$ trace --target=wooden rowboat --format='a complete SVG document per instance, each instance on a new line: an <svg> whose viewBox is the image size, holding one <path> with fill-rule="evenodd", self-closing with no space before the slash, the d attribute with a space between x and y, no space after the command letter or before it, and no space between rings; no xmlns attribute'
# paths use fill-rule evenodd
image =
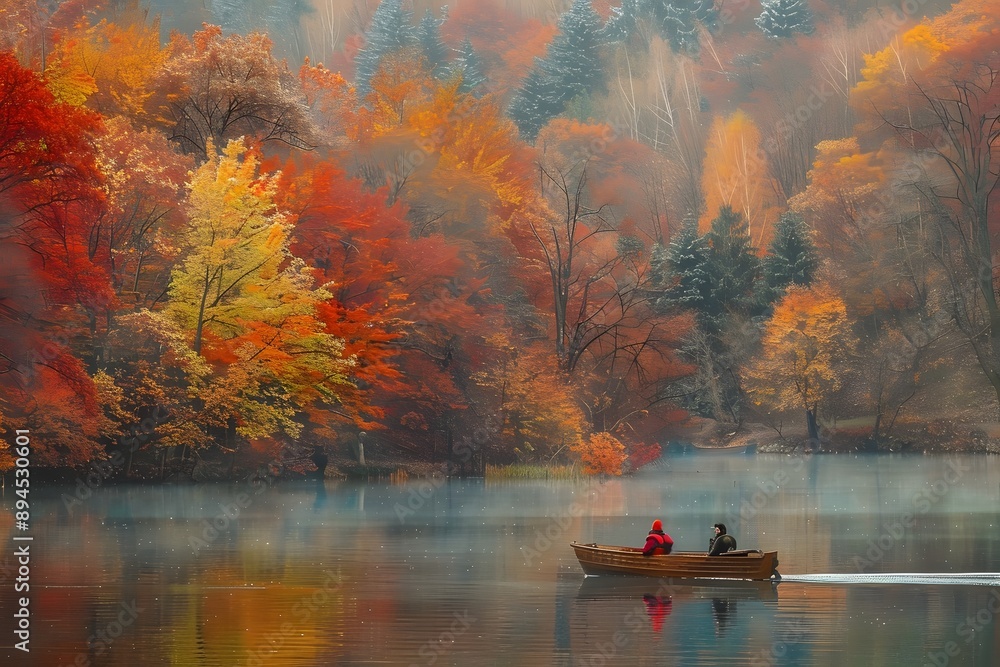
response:
<svg viewBox="0 0 1000 667"><path fill-rule="evenodd" d="M685 579L718 579L759 580L780 579L777 569L778 560L776 551L745 550L729 552L718 556L709 556L704 552L677 552L667 555L643 556L641 549L635 547L588 544L573 542L572 546L582 568L587 575L625 575Z"/></svg>

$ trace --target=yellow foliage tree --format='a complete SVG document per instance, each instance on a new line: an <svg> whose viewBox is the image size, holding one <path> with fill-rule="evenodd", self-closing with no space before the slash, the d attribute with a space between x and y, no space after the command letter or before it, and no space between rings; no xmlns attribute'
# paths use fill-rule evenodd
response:
<svg viewBox="0 0 1000 667"><path fill-rule="evenodd" d="M983 32L996 28L996 0L965 0L954 4L949 11L935 18L925 18L921 23L906 31L882 50L872 54L864 54L865 65L861 68L861 79L852 92L852 99L856 105L868 107L871 103L880 108L897 106L901 98L902 88L909 83L913 74L927 67L948 51L967 43Z"/></svg>
<svg viewBox="0 0 1000 667"><path fill-rule="evenodd" d="M292 257L288 251L290 226L287 216L274 207L277 178L257 175L257 159L247 153L242 140L233 140L219 157L209 140L209 160L194 173L190 185L188 226L184 238L184 258L172 272L168 303L164 311L188 335L193 352L226 369L198 392L207 412L217 411L222 421L232 417L240 422L237 432L250 438L269 436L279 430L295 436L302 425L293 418L314 402L336 402L338 387L347 382L345 374L354 361L343 358L343 341L328 333L316 314L319 304L332 298L331 292L314 286L313 274L301 259Z"/></svg>
<svg viewBox="0 0 1000 667"><path fill-rule="evenodd" d="M605 432L592 433L585 441L579 440L569 448L579 456L584 474L593 475L603 474L618 476L622 475L622 467L627 457L625 446L619 440L609 433Z"/></svg>
<svg viewBox="0 0 1000 667"><path fill-rule="evenodd" d="M152 81L166 61L167 53L160 45L158 17L146 23L143 15L135 12L126 15L118 22L103 21L93 26L83 25L58 42L49 58L45 73L47 85L61 101L80 106L86 104L106 116L121 114L133 120L144 116L146 104L155 91Z"/></svg>
<svg viewBox="0 0 1000 667"><path fill-rule="evenodd" d="M831 287L820 284L809 288L792 288L776 306L762 338L762 351L745 373L746 389L754 403L768 409L782 411L796 409L805 409L809 436L814 443L818 440L817 412L823 401L841 387L843 363L856 345L844 302Z"/></svg>
<svg viewBox="0 0 1000 667"><path fill-rule="evenodd" d="M779 191L780 187L772 176L766 154L760 146L760 131L750 117L739 109L727 118L717 116L713 122L709 135L702 175L702 190L705 201L705 208L699 224L702 233L706 232L723 206L729 206L746 219L753 245L762 253L771 239L772 226L780 211Z"/></svg>
<svg viewBox="0 0 1000 667"><path fill-rule="evenodd" d="M48 60L48 64L44 72L46 85L57 101L74 106L83 106L97 89L95 78L87 66L88 57L84 54L89 50L87 39L65 38L58 42Z"/></svg>

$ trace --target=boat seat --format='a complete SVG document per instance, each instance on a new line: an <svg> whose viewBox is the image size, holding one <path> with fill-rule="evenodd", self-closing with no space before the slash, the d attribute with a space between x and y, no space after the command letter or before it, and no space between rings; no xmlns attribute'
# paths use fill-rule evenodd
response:
<svg viewBox="0 0 1000 667"><path fill-rule="evenodd" d="M719 554L719 556L740 556L744 557L749 556L762 556L763 552L759 549L746 549L742 550L735 550Z"/></svg>

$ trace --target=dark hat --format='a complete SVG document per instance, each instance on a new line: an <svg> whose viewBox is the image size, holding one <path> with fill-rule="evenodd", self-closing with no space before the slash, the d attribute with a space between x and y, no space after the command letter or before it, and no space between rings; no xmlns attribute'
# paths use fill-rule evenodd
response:
<svg viewBox="0 0 1000 667"><path fill-rule="evenodd" d="M727 533L727 529L725 524L723 523L715 523L712 528L717 528L719 529L721 534L725 534Z"/></svg>

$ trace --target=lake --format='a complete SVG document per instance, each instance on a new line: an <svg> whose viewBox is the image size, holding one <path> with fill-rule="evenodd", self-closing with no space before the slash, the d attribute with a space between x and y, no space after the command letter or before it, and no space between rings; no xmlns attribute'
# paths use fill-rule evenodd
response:
<svg viewBox="0 0 1000 667"><path fill-rule="evenodd" d="M0 507L0 623L3 665L275 665L564 665L996 665L1000 659L1000 541L1000 458L994 456L778 455L685 454L667 458L633 476L606 480L490 482L479 479L365 483L325 481L125 487L75 486L32 490L30 542L15 541L14 496L9 482ZM726 522L742 548L778 549L783 582L750 586L671 586L653 579L584 578L568 544L573 541L640 545L656 517L681 550L705 549L714 522ZM14 649L18 601L16 549L30 543L30 654Z"/></svg>

